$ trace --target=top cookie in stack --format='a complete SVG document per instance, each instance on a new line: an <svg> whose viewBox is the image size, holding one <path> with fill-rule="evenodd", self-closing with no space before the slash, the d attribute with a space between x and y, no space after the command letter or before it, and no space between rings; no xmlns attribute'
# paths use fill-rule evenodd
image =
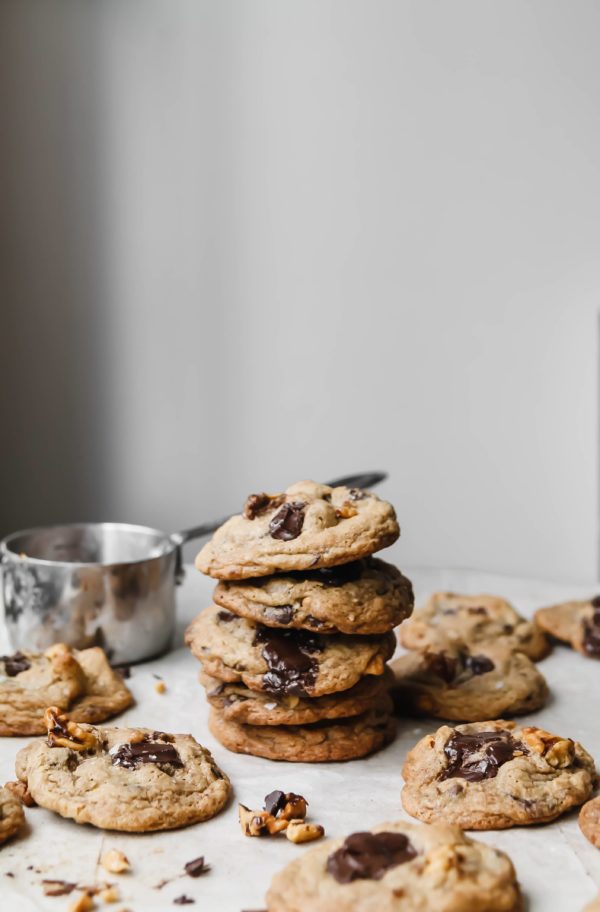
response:
<svg viewBox="0 0 600 912"><path fill-rule="evenodd" d="M242 514L227 521L196 557L197 568L220 581L214 592L215 605L201 613L188 629L187 642L204 667L201 678L213 708L210 725L214 734L230 749L277 759L311 761L351 759L372 752L391 740L393 729L385 664L395 649L394 627L413 611L412 585L396 568L370 555L398 539L399 529L393 508L370 492L303 481L277 495L257 494L248 497Z"/></svg>

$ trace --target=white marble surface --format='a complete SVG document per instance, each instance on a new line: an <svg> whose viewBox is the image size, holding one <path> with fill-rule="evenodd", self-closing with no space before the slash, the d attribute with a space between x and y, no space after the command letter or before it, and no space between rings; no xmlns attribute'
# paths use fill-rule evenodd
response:
<svg viewBox="0 0 600 912"><path fill-rule="evenodd" d="M133 873L117 878L123 902L109 908L146 912L182 908L224 912L264 908L264 894L274 871L306 849L282 838L252 839L242 837L237 820L236 801L259 807L265 794L276 788L300 792L309 799L311 816L325 826L328 835L342 835L385 820L405 817L400 805L401 767L405 754L417 739L439 723L400 721L398 739L384 751L364 761L323 765L277 763L226 752L207 731L207 707L196 679L198 664L181 644L184 624L209 602L211 585L190 568L179 594L180 619L176 649L162 659L134 668L129 683L138 703L122 717L123 722L191 733L209 747L234 784L235 796L226 810L209 822L164 834L130 835L107 833L62 819L38 807L27 811L28 826L22 836L0 848L0 912L67 909L73 897L49 898L42 895L41 881L44 876L89 884L107 877L96 863L101 852L113 846L122 849L132 862ZM547 826L477 834L478 838L510 853L527 898L529 912L579 912L600 888L600 854L580 834L575 813ZM600 663L585 659L566 648L558 648L540 665L550 684L553 695L547 707L530 718L549 729L579 740L600 760L599 690ZM463 571L406 570L415 583L418 601L438 587L473 593L487 591L505 595L527 615L537 606L565 597L596 593L596 587L577 587L514 579ZM14 754L28 739L0 739L0 782L14 777ZM183 863L203 854L212 870L196 881L182 874ZM168 686L165 695L155 693L153 673L161 675ZM183 893L196 900L195 906L173 906L172 900ZM163 879L171 880L160 891L154 887Z"/></svg>

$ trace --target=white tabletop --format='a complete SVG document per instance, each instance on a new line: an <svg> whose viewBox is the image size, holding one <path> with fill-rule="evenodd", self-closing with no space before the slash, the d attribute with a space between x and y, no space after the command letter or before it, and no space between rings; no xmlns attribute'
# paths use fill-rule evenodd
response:
<svg viewBox="0 0 600 912"><path fill-rule="evenodd" d="M259 808L265 795L274 789L302 793L308 800L310 817L324 826L328 836L339 836L388 820L406 818L400 803L402 761L417 739L441 723L409 720L400 722L398 738L387 749L363 761L315 765L274 762L228 752L213 739L207 728L208 707L197 679L198 663L181 644L185 624L210 601L211 584L190 567L179 593L179 621L175 650L161 659L134 668L129 683L137 702L119 721L174 732L190 732L213 751L216 760L232 779L235 797L223 812L208 822L177 831L144 835L130 835L101 831L89 826L81 826L39 808L26 810L28 825L23 834L0 849L0 910L66 910L73 897L44 898L40 881L47 877L88 884L107 879L120 884L122 902L110 908L144 912L165 912L182 893L196 900L195 908L208 912L231 912L264 908L264 894L275 871L306 849L283 838L243 838L237 819L237 801ZM514 863L531 912L578 912L600 890L600 852L588 843L578 829L576 812L549 825L475 834L477 838L507 851ZM578 739L600 761L599 689L600 663L585 659L567 648L558 648L540 665L553 691L547 707L528 719L556 733ZM506 596L527 616L535 607L568 597L595 594L595 589L523 580L464 571L405 570L414 581L418 604L430 592L440 588L474 593L490 592ZM112 846L123 850L132 863L132 874L119 877L107 875L96 863L100 854ZM0 738L0 782L14 778L14 756L29 739ZM182 874L184 863L202 854L212 869L197 880ZM155 693L153 673L161 676L168 686L165 695ZM162 880L170 881L161 890L155 888Z"/></svg>

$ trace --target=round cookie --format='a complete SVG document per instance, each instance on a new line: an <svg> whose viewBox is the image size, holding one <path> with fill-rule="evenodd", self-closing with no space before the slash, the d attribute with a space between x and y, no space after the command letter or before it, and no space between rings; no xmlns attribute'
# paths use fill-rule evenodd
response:
<svg viewBox="0 0 600 912"><path fill-rule="evenodd" d="M473 722L501 718L507 715L527 713L543 707L548 695L547 683L532 661L523 653L513 652L505 647L485 643L480 652L474 653L465 648L449 647L442 652L414 651L400 657L391 664L395 680L391 691L399 712L407 712L461 722Z"/></svg>
<svg viewBox="0 0 600 912"><path fill-rule="evenodd" d="M274 693L316 697L351 688L365 675L379 675L384 672L386 660L392 656L395 646L394 633L370 637L350 637L342 634L325 636L304 631L283 631L256 624L213 605L203 611L188 628L185 639L193 654L202 662L204 670L208 675L227 682L242 681L249 689Z"/></svg>
<svg viewBox="0 0 600 912"><path fill-rule="evenodd" d="M329 723L321 722L306 726L263 726L247 725L226 721L218 710L212 709L209 718L210 731L224 747L234 752L250 754L268 759L310 763L352 760L373 753L392 741L395 733L395 722L391 714L392 704L388 696L381 698L377 706L361 716Z"/></svg>
<svg viewBox="0 0 600 912"><path fill-rule="evenodd" d="M589 841L598 848L600 848L600 797L596 797L584 804L579 814L579 825L582 832Z"/></svg>
<svg viewBox="0 0 600 912"><path fill-rule="evenodd" d="M0 787L0 844L6 841L16 833L24 823L25 819L23 809L20 801L10 790L4 787Z"/></svg>
<svg viewBox="0 0 600 912"><path fill-rule="evenodd" d="M289 863L274 876L266 898L268 912L520 912L524 908L513 865L506 854L492 847L469 838L456 827L443 824L428 826L396 821L382 824L369 831L353 834L345 839L328 840L306 851Z"/></svg>
<svg viewBox="0 0 600 912"><path fill-rule="evenodd" d="M254 494L247 499L243 513L230 518L215 533L196 558L196 566L201 572L218 579L243 579L290 571L329 567L362 558L390 545L399 537L400 532L393 507L367 491L342 487L333 488L310 481L303 481L290 486L282 495Z"/></svg>
<svg viewBox="0 0 600 912"><path fill-rule="evenodd" d="M540 609L535 614L535 618L539 626L550 635L569 644L584 656L600 660L600 595L587 601L573 601L559 604Z"/></svg>
<svg viewBox="0 0 600 912"><path fill-rule="evenodd" d="M77 661L83 671L85 682L83 694L77 697L69 708L69 716L73 721L92 723L102 722L122 712L133 703L133 697L120 674L111 667L104 651L97 646L74 652Z"/></svg>
<svg viewBox="0 0 600 912"><path fill-rule="evenodd" d="M0 656L0 736L41 734L45 732L44 711L48 705L56 705L62 709L67 709L73 701L85 691L85 675L71 650L64 644L56 644L41 654L26 652L18 652L11 656Z"/></svg>
<svg viewBox="0 0 600 912"><path fill-rule="evenodd" d="M88 823L104 829L138 832L172 829L209 819L225 805L231 790L230 782L217 766L210 753L189 734L172 735L140 728L103 728L70 722L65 716L54 715L49 727L49 740L33 742L18 753L16 763L17 775L38 805L81 823Z"/></svg>
<svg viewBox="0 0 600 912"><path fill-rule="evenodd" d="M396 567L375 558L367 558L335 567L234 582L221 581L216 587L213 597L216 603L238 615L274 627L314 630L322 633L377 634L389 631L410 615L414 602L412 586Z"/></svg>
<svg viewBox="0 0 600 912"><path fill-rule="evenodd" d="M400 631L400 642L408 649L430 649L434 651L442 651L448 642L466 643L473 652L481 644L489 642L501 643L514 651L521 651L535 661L546 656L551 648L546 636L536 623L523 619L505 599L489 595L468 596L447 592L437 592L402 625Z"/></svg>
<svg viewBox="0 0 600 912"><path fill-rule="evenodd" d="M408 755L403 770L405 783L401 802L408 813L425 822L447 821L466 829L483 830L550 822L571 808L581 805L589 796L593 788L596 773L593 759L580 744L533 727L516 727L514 723L500 720L459 725L455 729L445 726L421 739Z"/></svg>
<svg viewBox="0 0 600 912"><path fill-rule="evenodd" d="M225 722L234 722L248 725L269 726L286 725L306 725L321 721L357 716L369 711L387 691L391 682L391 674L364 677L349 690L316 698L304 698L292 695L276 695L251 690L239 683L226 683L201 673L200 680L205 688L208 702L217 709Z"/></svg>

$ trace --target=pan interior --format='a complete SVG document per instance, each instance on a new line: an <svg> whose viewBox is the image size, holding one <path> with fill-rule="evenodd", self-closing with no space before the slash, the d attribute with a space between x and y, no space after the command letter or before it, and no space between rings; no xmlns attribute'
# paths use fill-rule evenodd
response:
<svg viewBox="0 0 600 912"><path fill-rule="evenodd" d="M173 550L174 544L164 532L146 527L115 523L89 523L37 528L18 533L6 539L6 549L12 553L37 560L79 564L108 564L136 562L161 556Z"/></svg>

